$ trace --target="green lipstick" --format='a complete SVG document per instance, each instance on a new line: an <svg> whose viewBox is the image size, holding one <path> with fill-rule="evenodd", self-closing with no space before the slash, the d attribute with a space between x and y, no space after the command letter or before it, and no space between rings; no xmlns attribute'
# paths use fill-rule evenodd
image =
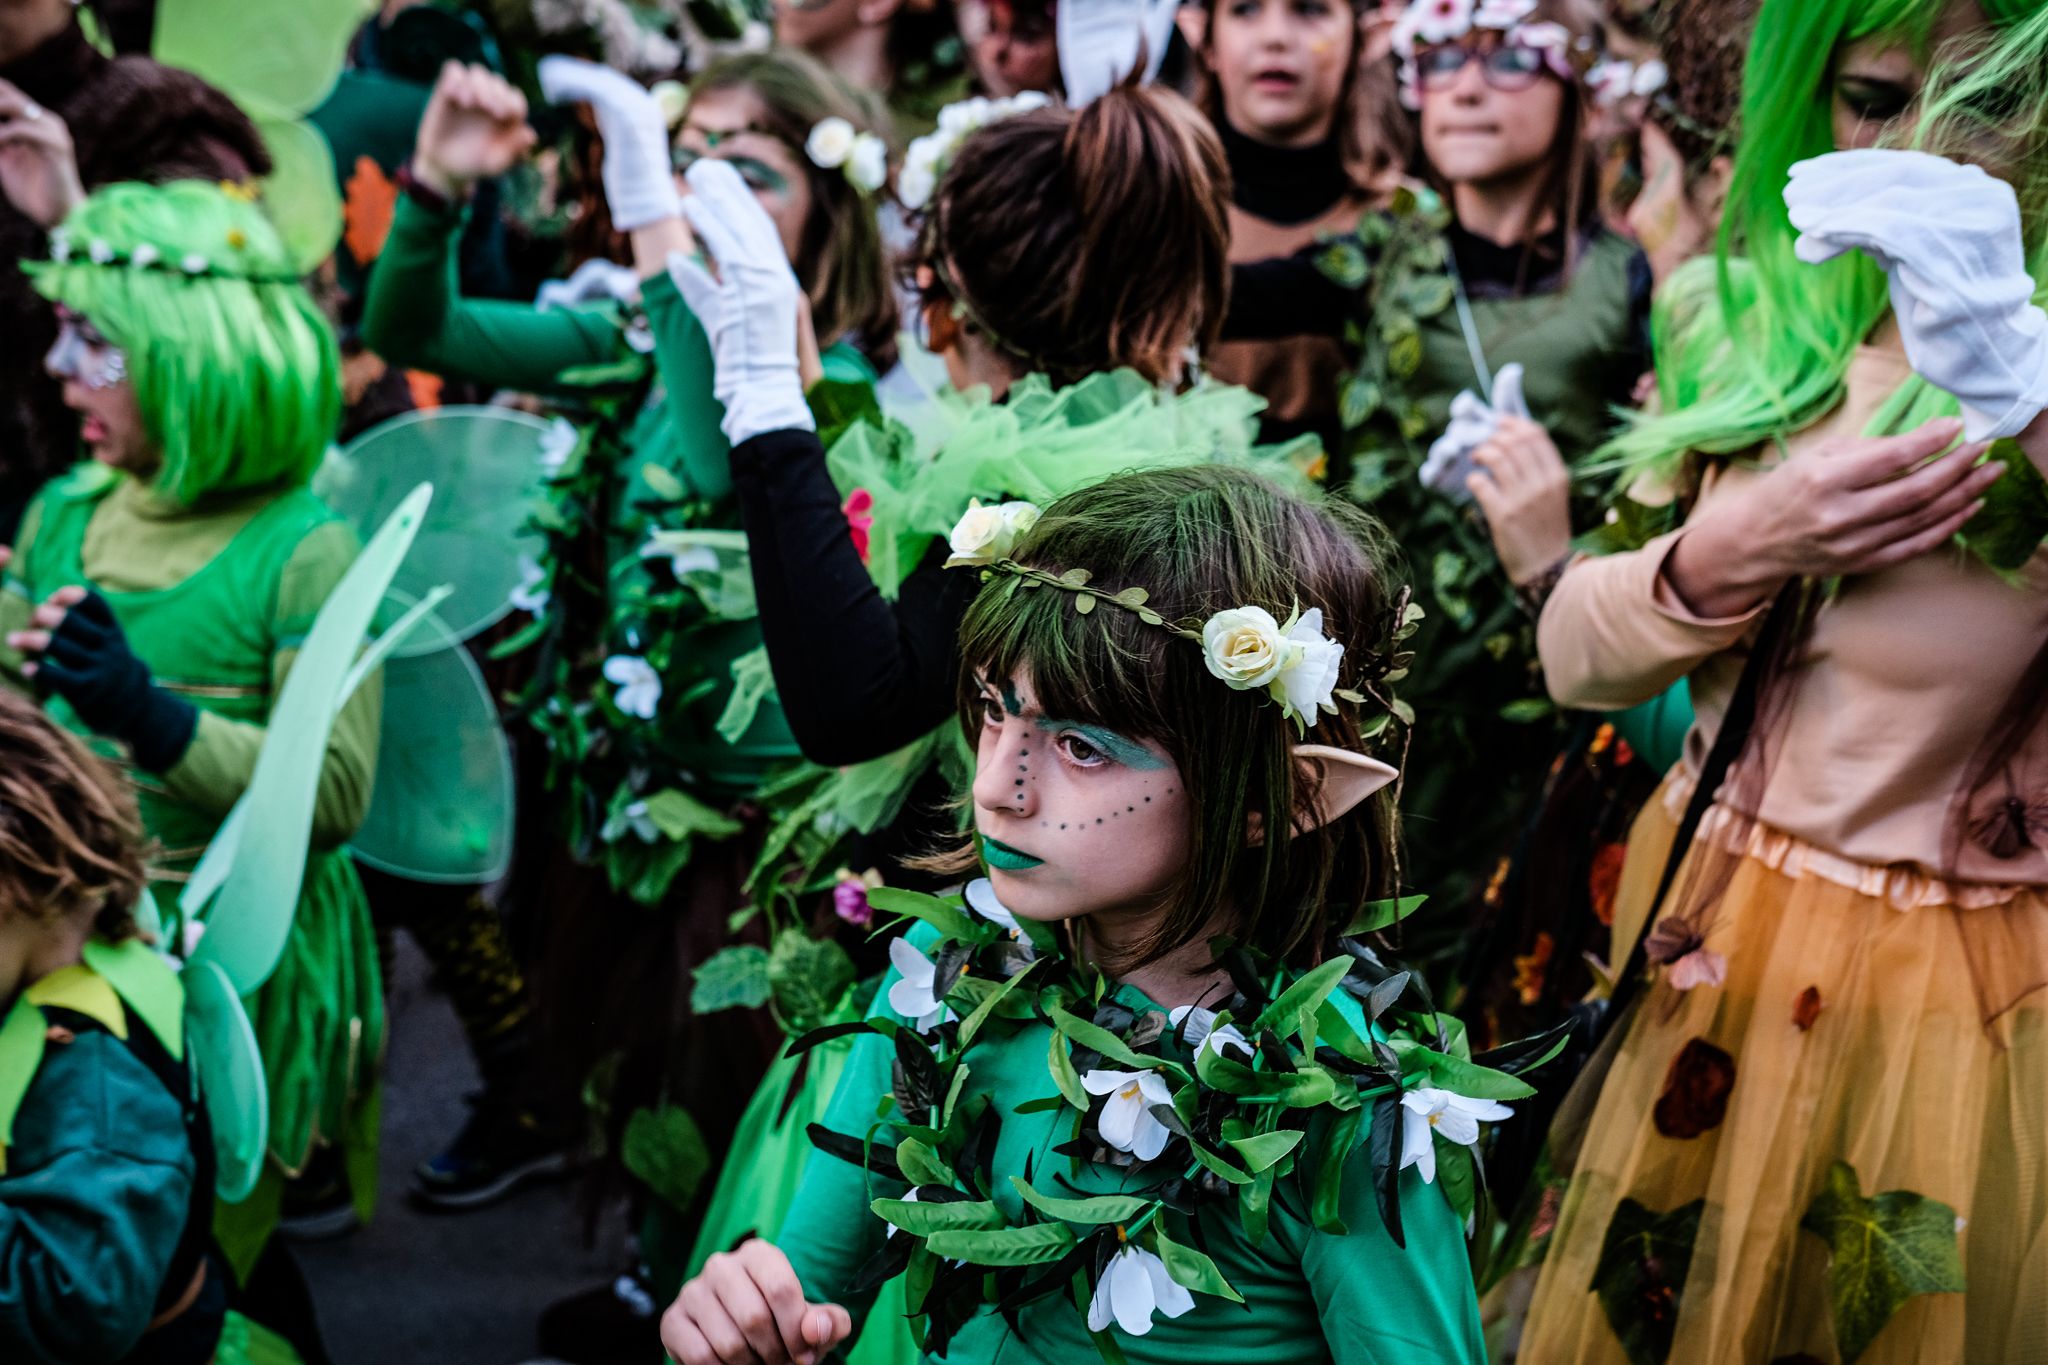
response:
<svg viewBox="0 0 2048 1365"><path fill-rule="evenodd" d="M996 869L1015 872L1026 870L1041 865L1043 860L1017 849L987 835L981 835L981 842L984 859L989 866Z"/></svg>

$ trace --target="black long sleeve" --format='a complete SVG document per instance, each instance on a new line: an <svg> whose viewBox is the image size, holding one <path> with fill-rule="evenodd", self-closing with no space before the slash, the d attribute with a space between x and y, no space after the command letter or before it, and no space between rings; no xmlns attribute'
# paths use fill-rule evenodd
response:
<svg viewBox="0 0 2048 1365"><path fill-rule="evenodd" d="M925 734L954 714L957 629L976 588L975 575L943 571L946 546L940 541L904 582L894 603L883 597L858 556L817 436L808 430L780 430L749 438L731 450L732 473L748 538L761 627L786 719L806 758L831 767L880 758Z"/></svg>
<svg viewBox="0 0 2048 1365"><path fill-rule="evenodd" d="M1301 336L1344 337L1346 322L1357 305L1356 292L1342 288L1322 272L1315 259L1325 248L1317 243L1291 255L1233 265L1230 297L1221 336L1226 340L1279 340Z"/></svg>

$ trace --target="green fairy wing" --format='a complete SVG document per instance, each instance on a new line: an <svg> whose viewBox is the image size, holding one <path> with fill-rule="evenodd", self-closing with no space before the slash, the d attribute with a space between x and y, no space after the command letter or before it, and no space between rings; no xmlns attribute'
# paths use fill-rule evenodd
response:
<svg viewBox="0 0 2048 1365"><path fill-rule="evenodd" d="M262 1056L244 1007L226 972L215 961L196 959L187 963L181 977L186 996L185 1031L215 1144L217 1196L229 1204L246 1199L260 1178L268 1145L269 1101Z"/></svg>
<svg viewBox="0 0 2048 1365"><path fill-rule="evenodd" d="M493 882L504 874L510 858L514 802L513 761L491 692L473 657L436 617L427 619L409 643L384 665L384 718L373 799L365 821L350 843L356 858L385 873L425 882L472 885Z"/></svg>
<svg viewBox="0 0 2048 1365"><path fill-rule="evenodd" d="M466 640L502 619L510 611L509 596L520 583L521 554L539 557L543 542L526 527L546 477L544 462L554 423L502 407L455 406L403 414L375 427L327 458L314 482L314 491L363 535L386 518L421 480L438 490L415 543L392 586L411 601L440 584L453 590L436 614L456 641Z"/></svg>
<svg viewBox="0 0 2048 1365"><path fill-rule="evenodd" d="M5 1172L5 1152L12 1143L12 1123L40 1065L46 1043L44 1016L37 1007L18 996L4 1021L0 1021L0 1174Z"/></svg>

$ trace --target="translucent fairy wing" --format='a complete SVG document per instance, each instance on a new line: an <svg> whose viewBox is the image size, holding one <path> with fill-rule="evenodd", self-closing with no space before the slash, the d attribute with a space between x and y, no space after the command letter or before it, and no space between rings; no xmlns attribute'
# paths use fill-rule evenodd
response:
<svg viewBox="0 0 2048 1365"><path fill-rule="evenodd" d="M269 1103L263 1063L254 1034L241 1001L227 973L214 961L197 958L187 963L181 977L186 999L184 1025L189 1053L201 1079L201 1090L216 1149L218 1197L231 1204L241 1201L253 1190L261 1174L268 1142Z"/></svg>
<svg viewBox="0 0 2048 1365"><path fill-rule="evenodd" d="M356 659L374 615L424 519L433 489L423 483L404 499L368 543L322 607L276 700L250 784L195 868L179 903L187 920L203 920L206 929L189 960L217 963L240 994L251 994L270 976L289 933L303 880L316 794L329 736Z"/></svg>
<svg viewBox="0 0 2048 1365"><path fill-rule="evenodd" d="M308 121L276 117L252 108L250 112L273 159L273 172L263 183L262 201L265 212L277 228L297 268L309 274L332 255L340 240L345 219L334 160L323 134Z"/></svg>
<svg viewBox="0 0 2048 1365"><path fill-rule="evenodd" d="M509 864L514 810L513 762L492 694L474 659L442 624L430 620L408 646L390 659L385 668L383 726L371 810L350 845L358 859L379 870L418 881L452 884L483 884L501 877Z"/></svg>
<svg viewBox="0 0 2048 1365"><path fill-rule="evenodd" d="M509 596L521 581L520 555L538 555L543 547L526 525L545 479L555 424L504 407L455 406L401 415L376 426L327 459L313 485L325 503L366 535L423 479L438 491L415 543L392 586L412 600L443 583L454 590L436 613L454 641L465 640L501 620L510 610Z"/></svg>
<svg viewBox="0 0 2048 1365"><path fill-rule="evenodd" d="M327 96L341 73L351 38L377 7L376 0L158 0L152 53L158 61L200 74L250 112L296 118L309 112Z"/></svg>

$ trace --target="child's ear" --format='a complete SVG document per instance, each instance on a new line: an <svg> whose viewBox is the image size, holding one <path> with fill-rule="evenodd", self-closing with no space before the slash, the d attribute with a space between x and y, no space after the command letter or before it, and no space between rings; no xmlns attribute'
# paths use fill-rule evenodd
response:
<svg viewBox="0 0 2048 1365"><path fill-rule="evenodd" d="M1314 808L1297 820L1297 833L1305 834L1337 820L1398 777L1398 769L1359 752L1320 745L1298 744L1292 749L1303 778L1316 793Z"/></svg>

